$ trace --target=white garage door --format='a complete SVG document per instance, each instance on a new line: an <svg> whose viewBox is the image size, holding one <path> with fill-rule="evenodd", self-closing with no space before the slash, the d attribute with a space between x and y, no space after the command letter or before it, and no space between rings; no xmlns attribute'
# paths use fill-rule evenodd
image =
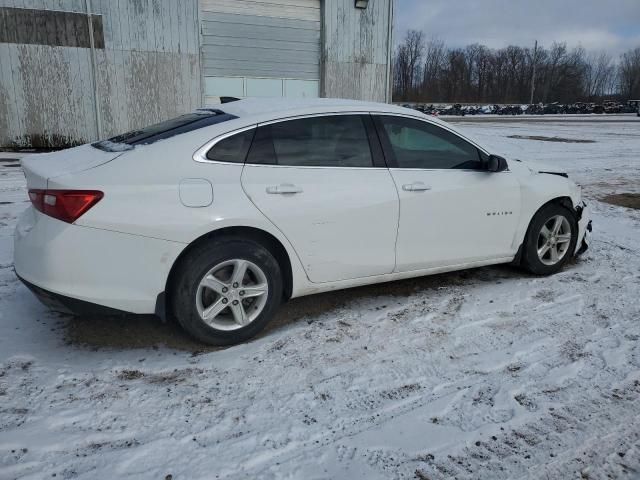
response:
<svg viewBox="0 0 640 480"><path fill-rule="evenodd" d="M202 39L202 62L204 77L205 103L213 103L221 96L248 97L315 97L319 96L320 60L320 0L200 0Z"/></svg>

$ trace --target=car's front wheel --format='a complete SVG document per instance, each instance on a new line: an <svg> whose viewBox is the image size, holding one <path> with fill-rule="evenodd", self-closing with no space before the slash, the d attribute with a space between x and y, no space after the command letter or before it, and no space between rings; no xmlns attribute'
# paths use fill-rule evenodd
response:
<svg viewBox="0 0 640 480"><path fill-rule="evenodd" d="M282 282L279 264L269 250L254 241L236 238L227 238L199 245L182 260L174 276L175 282L172 289L171 304L174 315L185 330L200 341L214 345L225 345L241 342L255 336L274 316L282 297Z"/></svg>
<svg viewBox="0 0 640 480"><path fill-rule="evenodd" d="M563 205L552 203L543 207L536 213L531 222L523 246L522 265L532 273L539 275L548 275L558 272L570 259L575 249L578 233L578 224L574 213Z"/></svg>

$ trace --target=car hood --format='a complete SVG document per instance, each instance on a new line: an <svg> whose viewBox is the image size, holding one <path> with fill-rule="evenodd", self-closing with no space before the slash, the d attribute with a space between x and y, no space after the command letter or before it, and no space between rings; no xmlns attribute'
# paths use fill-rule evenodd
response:
<svg viewBox="0 0 640 480"><path fill-rule="evenodd" d="M529 170L532 173L539 173L552 174L564 176L567 176L567 173L565 169L555 166L535 161L523 161L518 159L514 159L517 164L520 168Z"/></svg>

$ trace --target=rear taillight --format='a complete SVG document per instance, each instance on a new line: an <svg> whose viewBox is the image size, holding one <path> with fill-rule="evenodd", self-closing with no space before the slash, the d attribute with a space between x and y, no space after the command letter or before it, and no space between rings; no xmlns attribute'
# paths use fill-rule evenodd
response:
<svg viewBox="0 0 640 480"><path fill-rule="evenodd" d="M68 223L73 223L100 200L104 195L102 191L84 190L53 190L31 189L28 193L31 201L35 208L45 214L52 217Z"/></svg>

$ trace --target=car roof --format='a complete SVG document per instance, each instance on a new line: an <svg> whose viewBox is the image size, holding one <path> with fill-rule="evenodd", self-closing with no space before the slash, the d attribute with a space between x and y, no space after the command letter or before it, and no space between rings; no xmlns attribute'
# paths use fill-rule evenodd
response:
<svg viewBox="0 0 640 480"><path fill-rule="evenodd" d="M345 99L329 98L301 98L293 99L277 98L247 98L222 104L215 107L224 112L237 116L240 124L233 127L253 124L303 115L346 112L370 112L384 114L395 114L415 118L442 126L466 138L479 146L477 139L463 133L456 127L434 116L413 109L390 104Z"/></svg>
<svg viewBox="0 0 640 480"><path fill-rule="evenodd" d="M321 113L343 112L347 111L393 113L423 117L424 115L414 110L389 104L332 98L299 98L295 99L283 98L248 98L226 103L216 107L225 112L246 119L257 117L262 121L269 117L276 119L290 116Z"/></svg>
<svg viewBox="0 0 640 480"><path fill-rule="evenodd" d="M208 143L216 137L259 124L273 121L290 119L294 117L347 112L391 114L414 118L441 126L469 140L484 151L486 151L474 137L461 132L455 127L431 115L425 114L416 110L389 104L343 99L328 98L298 99L276 98L246 98L240 100L222 103L218 105L211 105L196 111L209 110L219 113L227 113L237 117L230 120L172 137L177 142L183 142L202 145Z"/></svg>
<svg viewBox="0 0 640 480"><path fill-rule="evenodd" d="M215 107L224 112L237 116L244 123L248 124L265 122L297 116L313 114L348 112L372 112L384 114L395 114L413 117L440 125L457 133L462 134L459 130L450 124L434 116L413 109L390 104L345 99L329 98L279 98L247 98L222 104Z"/></svg>

